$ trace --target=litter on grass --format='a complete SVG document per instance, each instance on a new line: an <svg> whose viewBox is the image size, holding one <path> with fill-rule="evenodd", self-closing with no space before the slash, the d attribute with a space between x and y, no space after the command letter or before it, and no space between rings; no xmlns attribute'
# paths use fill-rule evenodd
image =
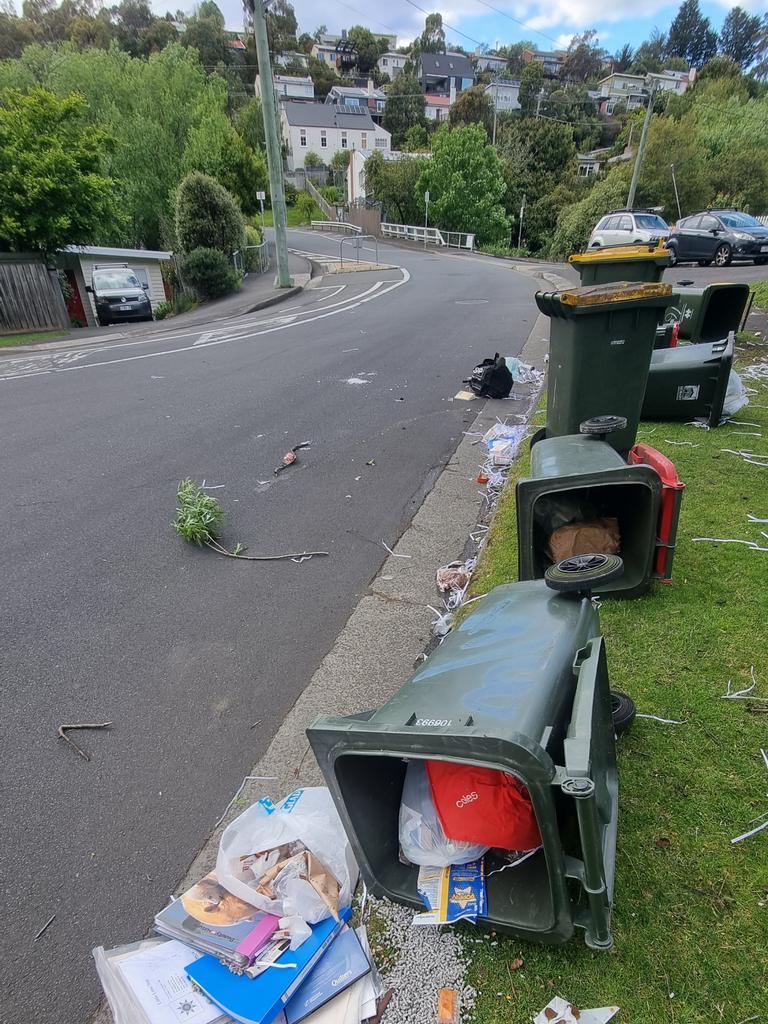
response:
<svg viewBox="0 0 768 1024"><path fill-rule="evenodd" d="M620 1010L619 1006L613 1006L589 1009L579 1009L573 1004L556 995L534 1019L533 1024L607 1024L616 1017Z"/></svg>
<svg viewBox="0 0 768 1024"><path fill-rule="evenodd" d="M754 541L730 538L695 537L691 538L692 542L705 542L727 544L738 544L746 546L753 550L764 551L768 551L768 548L760 546Z"/></svg>
<svg viewBox="0 0 768 1024"><path fill-rule="evenodd" d="M636 717L639 718L654 720L663 724L670 724L679 725L686 724L688 720L674 720L668 719L652 714L636 712Z"/></svg>

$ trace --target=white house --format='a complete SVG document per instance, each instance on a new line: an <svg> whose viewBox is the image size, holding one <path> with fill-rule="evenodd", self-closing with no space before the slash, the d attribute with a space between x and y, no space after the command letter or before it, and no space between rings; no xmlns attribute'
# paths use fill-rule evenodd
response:
<svg viewBox="0 0 768 1024"><path fill-rule="evenodd" d="M325 104L332 104L345 108L363 108L367 107L372 117L377 124L381 121L384 112L386 100L386 94L382 91L374 88L373 79L368 79L367 88L359 87L333 86L326 97Z"/></svg>
<svg viewBox="0 0 768 1024"><path fill-rule="evenodd" d="M644 75L633 75L625 73L612 73L599 82L600 112L604 114L612 114L618 102L625 101L627 110L632 110L645 105L651 89L682 95L695 79L695 70L685 72L675 71L666 71Z"/></svg>
<svg viewBox="0 0 768 1024"><path fill-rule="evenodd" d="M696 74L696 70L692 68L688 71L676 71L666 70L659 74L653 73L649 73L646 77L646 81L649 86L652 82L656 91L673 92L681 96L695 80Z"/></svg>
<svg viewBox="0 0 768 1024"><path fill-rule="evenodd" d="M314 151L327 165L337 151L377 149L383 152L390 150L391 140L390 133L374 123L367 107L353 108L333 104L307 103L286 100L280 106L283 137L287 145L289 170L304 166L306 154Z"/></svg>
<svg viewBox="0 0 768 1024"><path fill-rule="evenodd" d="M493 54L485 53L487 54L479 54L476 58L475 65L478 72L490 71L495 74L502 73L507 70L507 59Z"/></svg>
<svg viewBox="0 0 768 1024"><path fill-rule="evenodd" d="M314 100L314 83L310 76L290 76L275 74L273 78L275 94L279 98ZM255 96L261 98L260 76L257 74L255 82Z"/></svg>
<svg viewBox="0 0 768 1024"><path fill-rule="evenodd" d="M127 265L136 275L141 283L148 286L147 291L154 312L159 303L166 301L166 294L160 265L171 260L172 252L97 246L69 246L57 253L57 264L64 273L70 286L71 296L68 305L71 314L85 326L97 326L94 297L85 289L90 285L94 266L114 266Z"/></svg>
<svg viewBox="0 0 768 1024"><path fill-rule="evenodd" d="M511 111L520 109L519 95L520 81L509 79L497 79L488 84L484 88L495 108L499 112Z"/></svg>
<svg viewBox="0 0 768 1024"><path fill-rule="evenodd" d="M273 54L272 61L273 67L278 66L286 67L290 65L298 65L304 68L309 68L309 58L308 54L297 51L288 51L280 53Z"/></svg>
<svg viewBox="0 0 768 1024"><path fill-rule="evenodd" d="M425 95L425 117L431 120L441 122L447 120L451 104L455 98L455 91L452 96L447 96L432 94Z"/></svg>
<svg viewBox="0 0 768 1024"><path fill-rule="evenodd" d="M394 81L402 72L409 57L407 55L398 53L393 51L388 51L381 56L377 62L377 67L380 73L389 75L390 80Z"/></svg>

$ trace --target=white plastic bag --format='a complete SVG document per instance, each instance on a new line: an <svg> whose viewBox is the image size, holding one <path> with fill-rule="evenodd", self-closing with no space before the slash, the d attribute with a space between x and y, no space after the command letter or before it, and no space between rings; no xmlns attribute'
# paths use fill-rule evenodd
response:
<svg viewBox="0 0 768 1024"><path fill-rule="evenodd" d="M297 918L313 925L330 916L330 909L310 883L299 878L291 879L286 886L281 899L271 899L255 891L258 882L251 869L243 865L241 858L263 853L299 840L334 875L340 886L339 908L349 907L357 881L358 868L343 826L328 789L323 787L297 789L275 806L269 799L262 799L247 809L226 828L221 838L216 865L216 874L220 884L236 896L263 911L280 917Z"/></svg>
<svg viewBox="0 0 768 1024"><path fill-rule="evenodd" d="M425 763L421 760L411 760L407 765L399 816L399 841L403 853L411 863L423 866L444 867L453 864L462 864L481 858L489 847L446 838L433 799Z"/></svg>
<svg viewBox="0 0 768 1024"><path fill-rule="evenodd" d="M726 420L735 415L745 406L748 405L749 399L740 376L736 371L731 369L722 411L722 420Z"/></svg>

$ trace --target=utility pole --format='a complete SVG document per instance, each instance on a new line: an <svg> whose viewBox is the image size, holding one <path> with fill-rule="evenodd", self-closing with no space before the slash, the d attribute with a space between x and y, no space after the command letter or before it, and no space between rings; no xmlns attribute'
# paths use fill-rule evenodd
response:
<svg viewBox="0 0 768 1024"><path fill-rule="evenodd" d="M629 209L633 208L638 183L646 144L649 127L653 109L653 102L655 91L654 86L650 85L647 108L634 165L633 171L627 203Z"/></svg>
<svg viewBox="0 0 768 1024"><path fill-rule="evenodd" d="M289 269L287 245L287 218L283 183L282 156L277 121L277 105L269 53L265 12L263 0L251 0L259 73L267 159L275 234L278 287L291 287L292 283Z"/></svg>

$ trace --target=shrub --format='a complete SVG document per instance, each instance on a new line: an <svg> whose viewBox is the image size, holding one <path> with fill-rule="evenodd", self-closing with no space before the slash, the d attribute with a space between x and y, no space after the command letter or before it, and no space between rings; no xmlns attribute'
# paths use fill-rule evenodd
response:
<svg viewBox="0 0 768 1024"><path fill-rule="evenodd" d="M173 313L173 304L167 301L163 301L156 306L154 314L156 320L163 320L169 315Z"/></svg>
<svg viewBox="0 0 768 1024"><path fill-rule="evenodd" d="M320 194L330 203L334 205L342 201L342 196L341 189L333 185L327 185L329 186L324 186L319 189Z"/></svg>
<svg viewBox="0 0 768 1024"><path fill-rule="evenodd" d="M247 247L260 245L262 241L261 233L259 229L251 225L246 225L245 234L245 243ZM246 248L244 256L245 269L249 271L255 270L260 266L258 253L253 248Z"/></svg>
<svg viewBox="0 0 768 1024"><path fill-rule="evenodd" d="M304 162L304 166L311 168L324 166L323 161L319 155L313 151L309 151L305 156Z"/></svg>
<svg viewBox="0 0 768 1024"><path fill-rule="evenodd" d="M619 208L625 204L627 187L626 174L620 169L612 169L606 178L596 183L583 199L562 209L558 217L552 247L552 256L565 257L586 249L590 233L600 218L609 210Z"/></svg>
<svg viewBox="0 0 768 1024"><path fill-rule="evenodd" d="M184 257L180 268L185 284L192 288L201 299L214 299L230 293L238 289L240 284L240 276L233 267L229 259L218 249L199 247Z"/></svg>
<svg viewBox="0 0 768 1024"><path fill-rule="evenodd" d="M319 219L320 211L314 199L305 190L299 193L296 205L301 214L302 222L307 222L313 219Z"/></svg>
<svg viewBox="0 0 768 1024"><path fill-rule="evenodd" d="M243 247L245 234L243 216L233 197L219 182L207 175L197 172L191 172L182 181L177 191L175 220L178 243L183 252L190 253L201 248L218 250L228 256Z"/></svg>
<svg viewBox="0 0 768 1024"><path fill-rule="evenodd" d="M295 205L298 195L298 190L295 185L285 180L284 185L284 192L286 205L291 206Z"/></svg>

